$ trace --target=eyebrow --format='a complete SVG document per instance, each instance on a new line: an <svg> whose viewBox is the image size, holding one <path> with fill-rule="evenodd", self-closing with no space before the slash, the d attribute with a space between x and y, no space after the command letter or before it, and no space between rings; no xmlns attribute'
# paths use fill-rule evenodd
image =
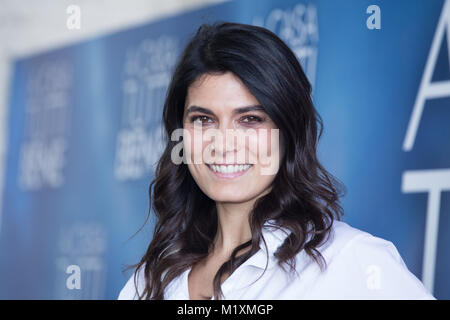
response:
<svg viewBox="0 0 450 320"><path fill-rule="evenodd" d="M256 111L265 111L263 107L260 105L249 105L251 106L247 106L234 109L232 112L233 115L247 113L245 112ZM214 112L209 109L200 106L192 105L186 111L186 116L191 113L195 112L199 112L204 113L210 115L215 115Z"/></svg>

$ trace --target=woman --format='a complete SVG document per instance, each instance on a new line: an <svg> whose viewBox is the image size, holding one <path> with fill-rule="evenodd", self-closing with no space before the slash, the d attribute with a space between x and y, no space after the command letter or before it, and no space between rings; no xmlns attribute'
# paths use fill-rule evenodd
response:
<svg viewBox="0 0 450 320"><path fill-rule="evenodd" d="M264 28L243 24L224 22L202 25L186 47L174 72L164 105L163 120L168 140L149 189L157 219L153 239L134 273L120 293L119 299L395 299L433 299L417 278L409 271L392 243L351 227L340 220L343 210L339 203L344 187L320 165L316 154L317 144L322 132L322 121L311 100L311 86L295 56L288 46L273 33ZM230 132L236 133L238 144L228 137ZM182 130L182 142L173 139Z"/></svg>

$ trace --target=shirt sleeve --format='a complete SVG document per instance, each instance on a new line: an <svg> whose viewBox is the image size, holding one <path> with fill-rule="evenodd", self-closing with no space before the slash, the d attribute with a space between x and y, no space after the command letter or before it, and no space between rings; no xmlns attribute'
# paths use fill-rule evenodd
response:
<svg viewBox="0 0 450 320"><path fill-rule="evenodd" d="M342 251L339 255L339 260L343 262L341 266L345 269L340 271L345 272L348 283L347 294L356 299L435 299L414 274L410 272L396 248L392 242L364 233L354 238Z"/></svg>
<svg viewBox="0 0 450 320"><path fill-rule="evenodd" d="M129 278L125 285L120 292L118 298L118 300L132 300L136 298L136 292L134 282L134 275Z"/></svg>
<svg viewBox="0 0 450 320"><path fill-rule="evenodd" d="M137 300L138 298L138 293L137 289L135 285L135 277L136 271L128 280L125 285L120 292L118 298L118 300ZM139 290L140 294L143 290L143 275L141 271L143 267L139 270L137 277L137 283Z"/></svg>

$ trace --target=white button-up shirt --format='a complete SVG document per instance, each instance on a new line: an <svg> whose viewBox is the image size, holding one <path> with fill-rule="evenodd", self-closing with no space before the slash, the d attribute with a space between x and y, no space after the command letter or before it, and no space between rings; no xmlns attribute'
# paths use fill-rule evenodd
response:
<svg viewBox="0 0 450 320"><path fill-rule="evenodd" d="M267 245L269 256L268 261L264 244L261 245L261 249L242 264L224 281L221 288L225 299L382 299L435 299L427 290L416 276L409 271L393 243L350 226L345 222L334 220L329 239L318 249L327 262L327 268L322 272L316 262L311 259L303 250L296 255L296 275L292 275L281 268L277 263L277 259L273 254L282 243L289 233L282 229L275 230L267 225L263 228L262 233ZM165 299L189 300L188 280L189 268L170 283L165 290ZM136 299L136 290L132 275L119 294L119 299ZM141 294L144 287L144 279L141 268L138 274L138 289Z"/></svg>

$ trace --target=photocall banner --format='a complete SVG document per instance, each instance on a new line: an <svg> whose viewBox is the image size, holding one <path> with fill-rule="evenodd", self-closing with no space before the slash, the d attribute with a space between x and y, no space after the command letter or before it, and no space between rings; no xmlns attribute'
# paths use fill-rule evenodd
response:
<svg viewBox="0 0 450 320"><path fill-rule="evenodd" d="M313 86L313 100L324 121L324 132L319 145L319 157L326 169L345 184L348 192L342 201L345 212L343 220L351 225L393 242L410 270L440 299L450 299L450 73L449 69L450 1L389 0L307 0L262 1L240 0L211 6L31 56L14 61L9 102L5 177L0 222L0 299L115 299L132 272L122 273L124 267L139 261L152 237L153 217L136 237L131 238L144 222L149 209L148 188L154 176L154 168L163 148L161 114L167 87L177 59L188 40L202 23L224 20L263 26L278 34L294 51Z"/></svg>

